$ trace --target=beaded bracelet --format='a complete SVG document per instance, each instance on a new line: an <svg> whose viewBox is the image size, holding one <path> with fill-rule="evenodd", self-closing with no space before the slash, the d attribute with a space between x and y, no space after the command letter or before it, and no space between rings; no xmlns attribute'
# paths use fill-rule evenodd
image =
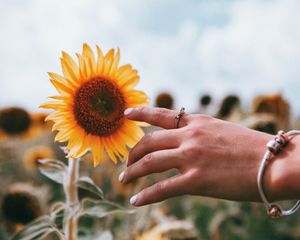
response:
<svg viewBox="0 0 300 240"><path fill-rule="evenodd" d="M263 158L258 172L257 179L258 190L262 200L266 207L268 215L273 218L279 218L283 216L287 216L292 214L294 213L299 209L300 205L300 200L297 201L297 202L291 209L287 210L282 210L280 206L276 204L273 204L269 203L264 192L262 181L263 179L263 175L266 167L271 158L279 153L288 143L293 137L294 136L300 134L300 130L292 130L286 133L285 132L281 130L276 135L274 140L269 141L266 145L268 149L265 154Z"/></svg>

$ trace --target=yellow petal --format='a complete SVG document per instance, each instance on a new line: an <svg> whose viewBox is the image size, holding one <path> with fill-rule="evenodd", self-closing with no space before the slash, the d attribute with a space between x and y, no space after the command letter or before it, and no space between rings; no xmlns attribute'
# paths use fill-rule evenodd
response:
<svg viewBox="0 0 300 240"><path fill-rule="evenodd" d="M72 80L72 79L76 80L80 77L78 64L74 61L70 55L63 51L62 54L62 70L64 74L68 79Z"/></svg>
<svg viewBox="0 0 300 240"><path fill-rule="evenodd" d="M78 154L77 154L82 147L82 146L84 139L85 134L80 130L77 127L77 131L73 131L76 132L76 135L72 135L72 136L69 140L67 147L66 147L69 151L67 158L77 158L78 156Z"/></svg>
<svg viewBox="0 0 300 240"><path fill-rule="evenodd" d="M130 74L132 70L132 66L129 64L125 64L127 65L124 65L118 68L113 76L115 78L119 80L120 79L120 75L121 76L124 74Z"/></svg>
<svg viewBox="0 0 300 240"><path fill-rule="evenodd" d="M56 135L54 141L57 142L57 141L60 142L64 142L68 140L72 134L72 132L70 131L59 131Z"/></svg>
<svg viewBox="0 0 300 240"><path fill-rule="evenodd" d="M50 79L51 82L59 93L62 95L71 95L74 91L71 87L71 86L61 82L59 82L53 79Z"/></svg>
<svg viewBox="0 0 300 240"><path fill-rule="evenodd" d="M78 65L69 54L63 51L62 52L62 57L68 64L69 65L75 70L79 70L78 67Z"/></svg>
<svg viewBox="0 0 300 240"><path fill-rule="evenodd" d="M72 122L68 121L58 121L60 122L55 122L52 127L52 131L60 130L67 129L65 130L70 130L76 126L76 123L71 121Z"/></svg>
<svg viewBox="0 0 300 240"><path fill-rule="evenodd" d="M138 75L134 74L132 74L132 75L127 78L126 78L120 83L120 87L125 88L131 88L135 87L138 83L140 78L139 77Z"/></svg>
<svg viewBox="0 0 300 240"><path fill-rule="evenodd" d="M78 86L78 83L80 76L78 67L77 66L75 70L70 64L69 66L68 62L64 59L61 59L61 63L63 71L64 76L68 79L70 83L72 83L74 86Z"/></svg>
<svg viewBox="0 0 300 240"><path fill-rule="evenodd" d="M113 74L116 70L118 66L120 58L120 51L118 47L116 55L113 60L110 70L108 74L110 75L108 76L112 76Z"/></svg>
<svg viewBox="0 0 300 240"><path fill-rule="evenodd" d="M113 150L114 148L118 153L122 154L119 156L123 156L126 155L127 150L125 146L125 144L126 143L122 142L122 138L119 137L117 132L115 133L114 134L114 135L109 137L109 139L113 146Z"/></svg>
<svg viewBox="0 0 300 240"><path fill-rule="evenodd" d="M86 62L87 67L91 72L91 73L87 75L90 75L92 73L95 73L96 69L96 63L94 55L92 50L89 45L85 43L83 46L82 53L82 55Z"/></svg>
<svg viewBox="0 0 300 240"><path fill-rule="evenodd" d="M143 106L147 105L149 100L147 96L144 92L137 90L131 89L124 92L123 93L125 97L126 101L126 107L129 108L140 106Z"/></svg>
<svg viewBox="0 0 300 240"><path fill-rule="evenodd" d="M77 58L78 58L79 66L80 74L81 82L88 80L88 71L85 60L84 59L80 54L76 54Z"/></svg>
<svg viewBox="0 0 300 240"><path fill-rule="evenodd" d="M102 145L100 139L96 138L92 147L93 157L94 167L96 167L103 159L104 148L103 143Z"/></svg>
<svg viewBox="0 0 300 240"><path fill-rule="evenodd" d="M124 138L126 138L126 145L131 148L144 136L144 133L141 128L136 125L134 121L128 120L126 120L123 127L120 130L123 135Z"/></svg>
<svg viewBox="0 0 300 240"><path fill-rule="evenodd" d="M114 147L112 143L110 141L108 137L105 137L101 139L105 147L106 152L111 160L116 164L117 162L117 160L114 154L113 155L113 150L112 150Z"/></svg>
<svg viewBox="0 0 300 240"><path fill-rule="evenodd" d="M89 147L86 141L88 137L87 135L84 135L77 140L79 140L77 144L77 146L79 146L80 147L75 147L70 150L69 155L74 157L78 158L84 155L89 149Z"/></svg>
<svg viewBox="0 0 300 240"><path fill-rule="evenodd" d="M55 111L57 112L54 112L48 115L45 119L46 122L51 120L55 122L58 122L63 120L64 121L68 121L73 120L73 118L70 114L70 113L61 112Z"/></svg>
<svg viewBox="0 0 300 240"><path fill-rule="evenodd" d="M96 71L99 76L101 76L103 72L104 66L104 58L103 53L101 49L98 45L96 45L98 58L97 62Z"/></svg>
<svg viewBox="0 0 300 240"><path fill-rule="evenodd" d="M50 77L50 78L62 83L67 84L68 82L68 80L64 77L58 74L52 72L48 72L48 74Z"/></svg>
<svg viewBox="0 0 300 240"><path fill-rule="evenodd" d="M110 49L108 53L105 55L104 60L104 67L103 76L107 77L110 71L114 58L114 49Z"/></svg>
<svg viewBox="0 0 300 240"><path fill-rule="evenodd" d="M45 103L40 105L39 107L42 108L49 109L62 110L67 108L67 106L65 102L59 101L49 101Z"/></svg>

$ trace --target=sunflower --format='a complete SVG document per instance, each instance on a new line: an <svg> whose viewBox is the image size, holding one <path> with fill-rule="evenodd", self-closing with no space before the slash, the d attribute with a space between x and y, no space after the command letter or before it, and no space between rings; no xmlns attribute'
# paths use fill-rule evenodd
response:
<svg viewBox="0 0 300 240"><path fill-rule="evenodd" d="M87 44L83 44L82 54L76 54L78 59L78 65L66 52L62 52L61 62L63 75L49 72L50 80L58 92L59 96L53 96L51 100L40 107L56 110L45 119L55 121L52 130L58 131L54 141L63 142L69 141L66 147L68 151L67 157L74 158L78 158L85 154L90 149L93 154L94 167L99 164L103 156L105 150L113 162L117 163L117 159L124 161L128 154L127 146L132 148L143 135L141 127L145 124L129 120L124 117L124 109L148 104L148 97L144 92L134 89L139 80L138 72L128 64L119 67L120 52L119 49L115 52L114 48L110 50L104 55L100 47L96 45L97 51L97 59L90 48Z"/></svg>

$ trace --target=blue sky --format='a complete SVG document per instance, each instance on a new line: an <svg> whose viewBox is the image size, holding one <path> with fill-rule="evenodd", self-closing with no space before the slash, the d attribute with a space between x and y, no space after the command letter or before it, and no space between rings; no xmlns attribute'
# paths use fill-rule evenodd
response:
<svg viewBox="0 0 300 240"><path fill-rule="evenodd" d="M17 104L35 111L39 104L45 101L47 96L56 93L49 82L46 72L51 71L61 73L59 60L61 49L73 54L81 51L82 43L86 42L93 46L98 43L105 51L113 47L121 47L121 63L130 63L139 70L141 81L139 88L147 92L153 99L158 92L166 90L172 92L176 97L177 108L183 105L192 111L196 108L199 95L208 92L218 99L229 93L238 93L247 104L253 95L261 93L281 92L291 101L295 111L300 112L300 80L300 1L296 0L231 0L163 0L118 0L107 1L93 0L12 0L8 1L0 0L0 27L1 31L0 44L0 107Z"/></svg>

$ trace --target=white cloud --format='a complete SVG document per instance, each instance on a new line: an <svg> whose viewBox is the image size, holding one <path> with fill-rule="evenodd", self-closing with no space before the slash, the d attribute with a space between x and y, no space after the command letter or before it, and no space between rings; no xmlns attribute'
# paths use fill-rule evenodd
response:
<svg viewBox="0 0 300 240"><path fill-rule="evenodd" d="M219 97L228 92L234 91L246 97L257 91L280 90L294 98L298 98L297 92L300 56L299 42L300 38L300 21L299 16L300 2L296 0L276 1L255 0L251 1L188 1L142 1L138 0L116 1L82 0L78 1L68 0L63 1L57 0L35 0L21 1L15 0L2 2L0 13L0 28L2 32L0 40L0 87L1 91L0 107L9 104L20 104L34 110L49 95L53 95L54 91L48 80L47 71L60 72L59 61L60 51L63 49L71 53L80 51L82 43L99 44L106 50L112 47L121 47L122 63L129 62L139 70L142 79L140 87L145 90L153 97L157 91L171 89L178 99L177 105L196 107L198 93L208 91Z"/></svg>
<svg viewBox="0 0 300 240"><path fill-rule="evenodd" d="M218 86L218 92L231 91L235 91L241 95L248 97L258 92L268 92L277 91L285 93L295 103L300 97L294 90L300 87L298 80L300 75L300 17L299 12L300 6L300 2L296 0L278 1L259 1L239 1L232 5L232 9L230 21L225 27L207 29L199 41L197 49L199 62L206 85ZM300 108L300 103L295 106Z"/></svg>

